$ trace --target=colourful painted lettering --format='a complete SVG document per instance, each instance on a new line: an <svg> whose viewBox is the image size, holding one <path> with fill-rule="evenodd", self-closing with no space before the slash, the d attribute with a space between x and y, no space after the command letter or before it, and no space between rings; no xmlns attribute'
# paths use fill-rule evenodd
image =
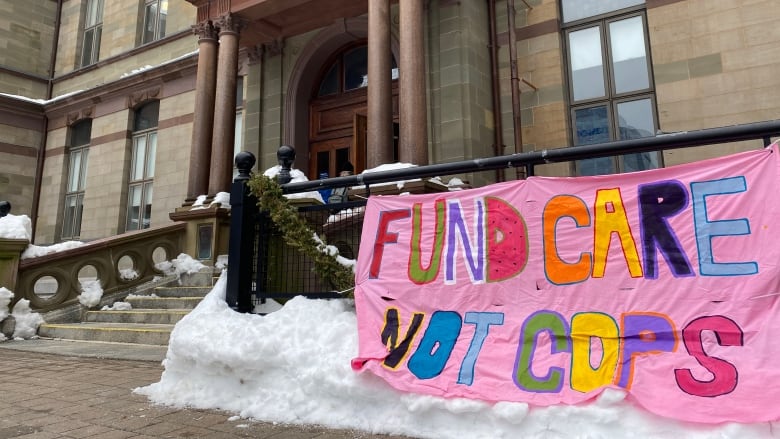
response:
<svg viewBox="0 0 780 439"><path fill-rule="evenodd" d="M545 275L550 282L557 285L573 284L585 281L590 275L592 263L592 254L584 252L580 253L579 258L576 262L566 262L559 256L556 237L558 223L564 218L569 218L573 221L576 228L590 227L590 213L586 204L579 198L569 195L557 195L546 204L543 214L543 238Z"/></svg>
<svg viewBox="0 0 780 439"><path fill-rule="evenodd" d="M678 387L683 391L694 396L707 397L716 397L730 393L736 388L738 381L738 371L734 365L725 360L707 355L702 342L702 331L713 331L720 346L743 346L743 333L740 327L734 321L723 316L704 316L691 321L683 330L682 337L688 353L713 376L711 380L700 380L694 377L690 369L675 369L674 373Z"/></svg>
<svg viewBox="0 0 780 439"><path fill-rule="evenodd" d="M562 389L565 370L559 367L551 367L543 377L536 376L532 371L532 367L539 334L546 332L550 340L550 354L555 354L563 352L571 352L571 344L570 333L568 324L560 314L552 311L539 311L527 317L522 326L519 346L514 368L515 383L520 389L537 393L557 393Z"/></svg>
<svg viewBox="0 0 780 439"><path fill-rule="evenodd" d="M597 191L595 204L594 247L593 278L604 278L608 253L612 240L613 234L617 234L631 278L642 277L642 268L619 188L612 189L601 189Z"/></svg>

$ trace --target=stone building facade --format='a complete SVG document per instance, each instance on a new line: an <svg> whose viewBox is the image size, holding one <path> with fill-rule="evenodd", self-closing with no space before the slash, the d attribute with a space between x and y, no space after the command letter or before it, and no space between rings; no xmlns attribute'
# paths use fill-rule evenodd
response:
<svg viewBox="0 0 780 439"><path fill-rule="evenodd" d="M200 195L228 190L233 154L242 149L255 153L260 171L276 164L276 150L281 144L292 144L299 153L295 166L312 178L337 174L348 160L356 172L388 162L437 163L776 119L780 116L780 33L776 25L780 12L774 0L591 0L131 0L0 1L0 171L0 198L11 201L14 213L33 217L36 243L100 238L171 221L168 215ZM746 142L633 156L537 166L536 175L562 176L629 171L684 163L762 146L760 142ZM522 172L508 171L464 176L475 185L522 177Z"/></svg>

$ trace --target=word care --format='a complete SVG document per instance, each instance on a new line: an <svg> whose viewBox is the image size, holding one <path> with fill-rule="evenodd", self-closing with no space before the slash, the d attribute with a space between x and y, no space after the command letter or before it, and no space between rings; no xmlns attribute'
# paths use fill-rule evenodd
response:
<svg viewBox="0 0 780 439"><path fill-rule="evenodd" d="M399 197L371 197L366 210L356 274L356 295L360 349L352 368L371 371L400 390L449 397L524 402L538 406L587 403L607 387L625 389L630 400L656 414L689 421L717 423L727 421L754 422L780 420L780 387L767 385L780 379L778 368L770 367L779 355L780 253L776 188L780 186L780 152L774 147L687 165L621 175L574 178L533 178L464 191Z"/></svg>

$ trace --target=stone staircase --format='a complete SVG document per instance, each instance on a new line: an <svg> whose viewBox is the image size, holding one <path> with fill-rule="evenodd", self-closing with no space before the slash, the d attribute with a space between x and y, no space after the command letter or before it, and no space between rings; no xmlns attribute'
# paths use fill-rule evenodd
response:
<svg viewBox="0 0 780 439"><path fill-rule="evenodd" d="M121 300L131 304L132 310L89 310L84 313L82 321L77 323L44 323L39 327L38 335L43 338L89 341L126 343L167 346L173 326L194 308L211 289L214 281L210 274L207 282L196 282L201 286L182 286L175 283L155 287L146 294L132 294Z"/></svg>

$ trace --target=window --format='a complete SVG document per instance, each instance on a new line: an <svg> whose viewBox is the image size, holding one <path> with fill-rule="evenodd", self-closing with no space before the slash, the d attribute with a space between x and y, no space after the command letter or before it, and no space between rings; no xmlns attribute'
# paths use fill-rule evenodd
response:
<svg viewBox="0 0 780 439"><path fill-rule="evenodd" d="M243 116L244 84L244 80L243 76L237 76L236 105L236 113L234 137L234 156L241 152L243 147Z"/></svg>
<svg viewBox="0 0 780 439"><path fill-rule="evenodd" d="M644 11L632 7L645 2L634 0L611 0L599 1L563 0L564 21L577 21L576 25L565 29L569 78L570 117L572 121L574 145L583 145L653 136L657 128L655 99L647 39L647 25ZM577 161L576 166L578 175L596 175L652 169L660 166L660 155L656 152L597 158ZM622 15L603 15L617 8ZM591 21L584 19L601 14Z"/></svg>
<svg viewBox="0 0 780 439"><path fill-rule="evenodd" d="M67 158L68 168L68 174L64 204L64 211L61 235L61 239L78 239L80 235L88 156L91 133L92 120L86 120L71 126L70 139Z"/></svg>
<svg viewBox="0 0 780 439"><path fill-rule="evenodd" d="M341 53L330 66L322 77L317 90L316 97L320 97L337 95L341 93L357 90L367 87L368 83L367 72L367 45L360 46L348 49ZM394 80L398 78L398 68L394 58L392 58L392 63L391 78Z"/></svg>
<svg viewBox="0 0 780 439"><path fill-rule="evenodd" d="M165 36L166 20L167 18L168 0L145 0L144 7L144 16L142 36L142 44L144 44L161 39Z"/></svg>
<svg viewBox="0 0 780 439"><path fill-rule="evenodd" d="M159 107L159 101L154 101L143 106L135 111L133 127L132 146L132 155L130 169L128 196L128 205L126 227L126 231L144 229L150 227L151 211L153 196L153 184L157 139L157 130Z"/></svg>
<svg viewBox="0 0 780 439"><path fill-rule="evenodd" d="M99 60L99 54L102 29L103 0L87 0L81 57L81 61L80 65L83 67L91 65L95 63Z"/></svg>

